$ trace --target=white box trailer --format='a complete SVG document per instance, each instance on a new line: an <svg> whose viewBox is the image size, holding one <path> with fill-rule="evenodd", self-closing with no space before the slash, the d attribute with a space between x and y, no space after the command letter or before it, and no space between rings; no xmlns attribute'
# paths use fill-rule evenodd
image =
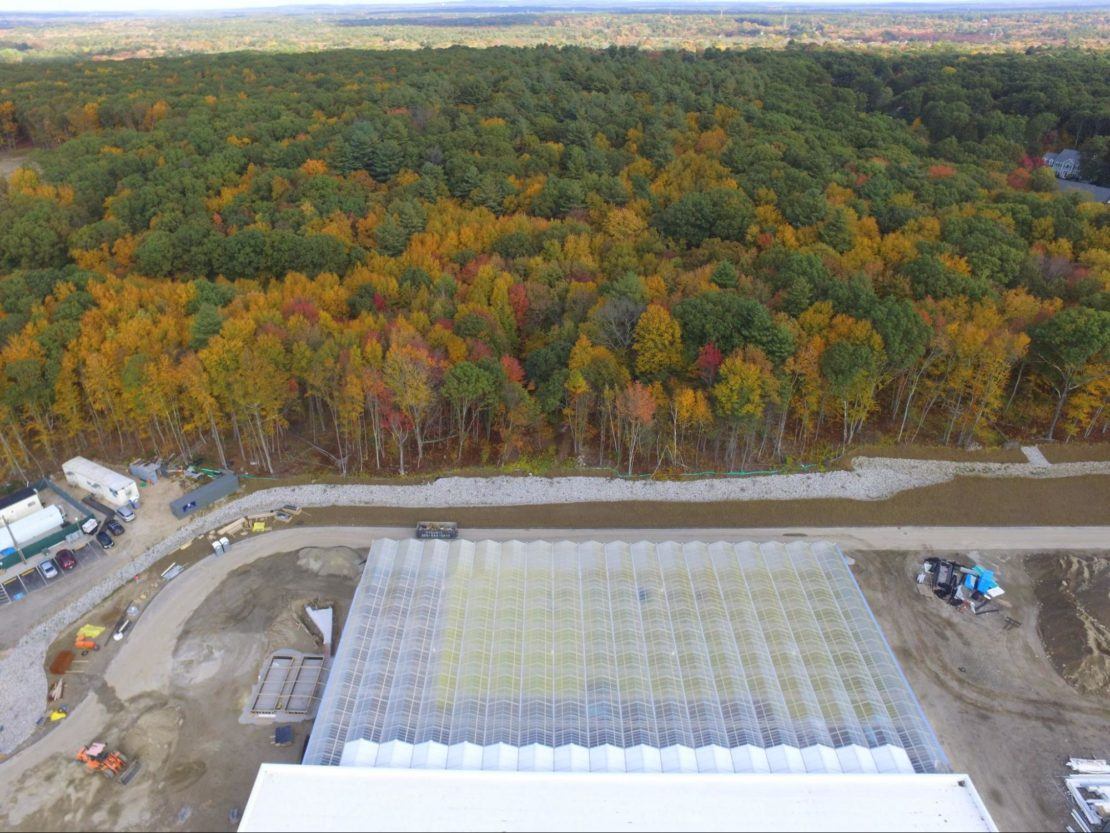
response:
<svg viewBox="0 0 1110 833"><path fill-rule="evenodd" d="M0 499L0 518L3 522L12 523L41 510L43 506L36 489L29 487L8 494Z"/></svg>
<svg viewBox="0 0 1110 833"><path fill-rule="evenodd" d="M127 505L135 507L139 506L139 492L136 482L130 478L106 467L82 457L75 457L63 463L63 471L68 483L96 495L116 507Z"/></svg>
<svg viewBox="0 0 1110 833"><path fill-rule="evenodd" d="M65 516L62 510L56 505L50 505L37 512L9 524L0 524L0 549L26 546L46 534L57 530L65 524Z"/></svg>

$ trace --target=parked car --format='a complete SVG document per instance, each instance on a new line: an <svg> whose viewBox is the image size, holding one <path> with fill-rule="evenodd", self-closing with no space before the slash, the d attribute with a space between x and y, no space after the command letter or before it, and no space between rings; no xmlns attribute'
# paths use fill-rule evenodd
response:
<svg viewBox="0 0 1110 833"><path fill-rule="evenodd" d="M39 566L43 576L47 579L54 579L59 575L57 567L53 560L47 559L42 562Z"/></svg>
<svg viewBox="0 0 1110 833"><path fill-rule="evenodd" d="M67 549L59 550L54 559L57 564L62 570L69 571L77 567L77 560L73 552Z"/></svg>
<svg viewBox="0 0 1110 833"><path fill-rule="evenodd" d="M115 544L112 536L108 534L108 532L101 530L96 535L96 541L105 549L113 548Z"/></svg>
<svg viewBox="0 0 1110 833"><path fill-rule="evenodd" d="M114 536L119 536L124 534L125 530L122 524L118 521L114 519L109 519L105 525L108 531Z"/></svg>
<svg viewBox="0 0 1110 833"><path fill-rule="evenodd" d="M117 514L126 522L130 522L134 520L136 516L134 510L129 506L125 505L120 507L116 510Z"/></svg>
<svg viewBox="0 0 1110 833"><path fill-rule="evenodd" d="M97 530L99 523L95 517L88 517L82 522L81 527L82 531L87 534L92 534Z"/></svg>

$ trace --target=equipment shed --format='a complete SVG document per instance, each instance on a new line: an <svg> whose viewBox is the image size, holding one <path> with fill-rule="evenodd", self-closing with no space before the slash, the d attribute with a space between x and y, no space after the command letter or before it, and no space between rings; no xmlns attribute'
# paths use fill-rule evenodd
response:
<svg viewBox="0 0 1110 833"><path fill-rule="evenodd" d="M190 492L170 502L170 508L175 517L183 518L200 509L207 507L220 499L236 492L239 487L239 479L233 472L224 471L220 476Z"/></svg>
<svg viewBox="0 0 1110 833"><path fill-rule="evenodd" d="M166 471L161 458L150 461L138 460L132 462L129 466L129 471L133 476L138 478L151 484L157 483L160 476L165 476Z"/></svg>

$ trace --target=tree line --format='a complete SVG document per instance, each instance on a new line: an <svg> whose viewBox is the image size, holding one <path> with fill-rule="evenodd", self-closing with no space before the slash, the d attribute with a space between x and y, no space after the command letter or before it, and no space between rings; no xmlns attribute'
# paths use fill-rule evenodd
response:
<svg viewBox="0 0 1110 833"><path fill-rule="evenodd" d="M284 471L315 458L343 473L510 461L540 455L634 472L737 469L826 456L865 438L966 444L1029 436L1104 437L1110 341L1110 208L1058 190L1039 155L1063 143L1106 141L1110 59L1103 53L881 56L818 50L678 53L501 48L426 52L253 55L8 67L0 71L0 125L14 142L42 149L0 189L0 460L24 478L79 448L119 457L145 450Z"/></svg>

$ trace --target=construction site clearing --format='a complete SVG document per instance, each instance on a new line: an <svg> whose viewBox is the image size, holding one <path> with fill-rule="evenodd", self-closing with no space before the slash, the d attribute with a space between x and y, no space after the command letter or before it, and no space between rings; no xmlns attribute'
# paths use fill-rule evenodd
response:
<svg viewBox="0 0 1110 833"><path fill-rule="evenodd" d="M269 556L235 569L200 593L176 594L174 604L184 605L182 625L167 633L136 618L135 630L119 643L107 637L112 623L168 585L161 573L184 570L212 549L203 539L116 593L80 623L99 649L78 648L76 629L61 636L46 658L55 702L45 704L43 723L33 742L0 768L0 823L10 830L234 829L261 762L297 762L311 726L312 698L318 698L331 649L323 630L339 635L366 551L313 547ZM990 553L989 563L978 563L962 576L990 572L1006 584L1005 616L1018 624L1009 628L1002 616L976 616L963 605L940 604L930 584L917 581L925 561L921 552L854 552L852 569L954 767L971 775L1000 829L1082 829L1072 817L1078 794L1097 803L1098 795L1072 786L1066 769L1069 757L1104 758L1110 731L1110 706L1103 695L1110 684L1110 604L1110 559L1101 555ZM78 749L100 743L105 751L143 764L126 786L73 765ZM265 682L277 658L288 658L298 696L290 699L289 673L277 689ZM983 559L968 553L926 553L925 557L962 564ZM132 651L119 655L120 645L137 638ZM304 678L306 670L315 682L306 696ZM330 610L332 621L321 628L322 610ZM48 719L61 706L66 714L55 722ZM314 538L312 528L302 529L306 542ZM290 712L270 707L292 703Z"/></svg>

